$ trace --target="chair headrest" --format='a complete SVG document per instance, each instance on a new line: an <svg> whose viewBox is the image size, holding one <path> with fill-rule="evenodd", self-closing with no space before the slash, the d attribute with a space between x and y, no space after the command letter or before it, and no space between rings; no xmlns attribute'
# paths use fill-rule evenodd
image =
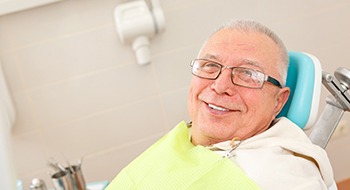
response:
<svg viewBox="0 0 350 190"><path fill-rule="evenodd" d="M290 88L291 92L290 96L286 104L280 113L277 117L281 117L283 116L288 118L296 124L303 129L308 129L313 125L317 118L318 108L319 104L321 87L322 71L320 63L318 59L314 56L306 53L298 52L289 52L289 58L290 62L289 65L286 85Z"/></svg>

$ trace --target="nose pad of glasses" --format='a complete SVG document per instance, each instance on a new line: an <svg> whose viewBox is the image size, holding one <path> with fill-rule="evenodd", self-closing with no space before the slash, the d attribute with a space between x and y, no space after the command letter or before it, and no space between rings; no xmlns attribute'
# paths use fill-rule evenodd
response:
<svg viewBox="0 0 350 190"><path fill-rule="evenodd" d="M219 76L218 77L218 78L221 77L225 78L226 76L226 81L228 76L230 82L233 84L233 79L232 81L233 77L233 73L232 69L227 67L223 67ZM225 74L226 73L228 74Z"/></svg>
<svg viewBox="0 0 350 190"><path fill-rule="evenodd" d="M211 85L211 88L214 90L219 94L223 94L225 93L229 95L232 95L233 91L232 92L232 87L236 85L232 83L232 72L229 68L226 72L224 68L221 72L221 73L217 78Z"/></svg>

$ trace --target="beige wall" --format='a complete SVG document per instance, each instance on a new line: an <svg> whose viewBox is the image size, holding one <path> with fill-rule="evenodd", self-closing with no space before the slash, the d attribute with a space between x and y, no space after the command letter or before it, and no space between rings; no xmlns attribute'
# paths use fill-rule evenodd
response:
<svg viewBox="0 0 350 190"><path fill-rule="evenodd" d="M124 166L147 147L181 120L188 121L186 100L189 81L191 77L189 70L189 61L194 58L203 40L221 23L231 18L250 18L258 20L276 31L285 42L289 50L304 51L316 55L321 61L324 70L332 72L338 67L342 66L350 68L350 55L349 51L350 37L350 2L346 0L331 1L305 0L290 1L230 0L175 0L160 0L166 16L166 31L152 40L152 64L142 67L137 65L131 48L121 44L115 31L113 8L124 0L66 0L62 2L0 17L0 58L13 97L17 112L17 120L13 132L13 145L18 176L23 179L26 188L32 178L37 177L49 180L46 162L51 156L62 162L65 157L74 164L80 157L84 156L83 170L87 181L110 180ZM350 148L350 135L331 140L327 149L338 181L350 177ZM350 116L347 112L342 120L350 123ZM327 93L326 89L322 89L323 100ZM321 109L325 106L322 99Z"/></svg>

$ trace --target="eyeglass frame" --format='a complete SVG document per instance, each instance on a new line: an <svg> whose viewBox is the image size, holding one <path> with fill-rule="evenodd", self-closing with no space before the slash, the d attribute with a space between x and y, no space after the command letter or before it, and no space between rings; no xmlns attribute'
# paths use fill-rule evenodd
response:
<svg viewBox="0 0 350 190"><path fill-rule="evenodd" d="M225 66L215 61L214 61L207 59L202 59L198 58L200 59L193 59L190 63L191 68L191 72L193 75L204 79L215 80L219 77L223 70L224 69L226 68L231 70L231 82L235 85L253 89L260 89L264 87L265 82L268 82L279 88L283 88L283 87L280 82L276 79L270 76L265 74L264 72L256 70L251 68L243 67L229 66ZM264 75L264 79L260 87L255 87L247 86L239 84L236 84L233 79L234 75L234 69L237 68L238 68L250 70L261 74ZM193 67L195 62L201 60L213 63L219 66L220 66L219 72L217 73L216 77L212 78L211 78L200 76L194 73L194 67Z"/></svg>

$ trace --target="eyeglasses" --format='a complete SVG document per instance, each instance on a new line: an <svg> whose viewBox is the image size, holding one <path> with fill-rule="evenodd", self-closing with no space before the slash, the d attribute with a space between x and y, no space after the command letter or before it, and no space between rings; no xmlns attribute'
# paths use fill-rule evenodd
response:
<svg viewBox="0 0 350 190"><path fill-rule="evenodd" d="M231 80L233 84L248 88L259 89L263 87L265 81L269 82L277 87L282 88L282 86L279 81L274 78L264 74L264 73L253 69L242 67L225 66L213 61L205 59L195 59L191 61L192 73L194 75L201 78L214 80L217 79L222 72L222 70L226 68L232 70Z"/></svg>

